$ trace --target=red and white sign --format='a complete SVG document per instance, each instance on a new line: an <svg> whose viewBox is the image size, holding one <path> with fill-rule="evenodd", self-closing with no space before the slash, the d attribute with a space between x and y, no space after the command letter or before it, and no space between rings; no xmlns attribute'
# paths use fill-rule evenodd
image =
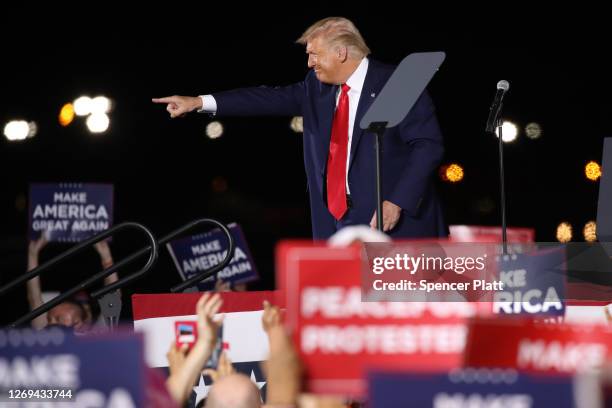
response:
<svg viewBox="0 0 612 408"><path fill-rule="evenodd" d="M202 293L190 293L186 294L134 294L132 298L135 331L145 333L145 359L150 367L164 367L168 365L166 354L172 342L175 342L175 323L181 321L196 321L195 306ZM262 291L260 292L221 292L223 303L220 313L224 314L223 327L223 339L229 347L228 355L234 363L266 360L268 351L268 342L267 337L262 327L261 318L263 311L263 301L267 300L282 307L284 306L277 297L277 292Z"/></svg>
<svg viewBox="0 0 612 408"><path fill-rule="evenodd" d="M268 338L262 327L263 301L266 300L283 308L282 299L278 299L277 292L262 291L260 292L220 292L223 302L219 313L223 314L223 337L224 348L233 364L235 370L249 376L262 392L265 381L259 364L268 357ZM145 359L149 366L163 369L169 365L166 355L170 346L175 340L175 322L196 322L195 305L203 293L189 293L187 294L137 294L132 296L134 331L144 333L145 347ZM194 407L207 396L212 382L201 373L195 385L187 406Z"/></svg>
<svg viewBox="0 0 612 408"><path fill-rule="evenodd" d="M502 238L502 231L501 227L464 225L449 225L450 237L451 242L501 242ZM534 242L535 232L533 228L521 228L511 227L506 229L508 242L515 243L529 243Z"/></svg>
<svg viewBox="0 0 612 408"><path fill-rule="evenodd" d="M277 281L285 298L287 324L294 334L294 340L306 369L307 376L306 387L309 392L358 396L366 393L365 373L369 368L398 369L412 369L424 371L448 370L460 366L466 337L467 319L476 313L478 304L463 302L361 302L361 268L368 264L362 260L362 247L333 248L304 241L282 242L277 249Z"/></svg>
<svg viewBox="0 0 612 408"><path fill-rule="evenodd" d="M599 325L541 324L533 321L513 318L475 319L470 323L468 339L465 352L465 365L472 367L510 367L529 372L564 373L575 373L599 368L606 362L612 361L612 327Z"/></svg>

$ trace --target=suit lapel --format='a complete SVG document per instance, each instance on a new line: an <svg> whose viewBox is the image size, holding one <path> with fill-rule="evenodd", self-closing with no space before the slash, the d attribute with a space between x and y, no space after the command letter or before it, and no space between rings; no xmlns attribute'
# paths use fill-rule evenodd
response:
<svg viewBox="0 0 612 408"><path fill-rule="evenodd" d="M361 120L381 90L384 84L380 77L376 75L375 70L376 61L370 60L360 97L353 127L353 131L351 144L351 148L349 160L349 171L354 159L357 148L362 136L367 131L360 129L360 124Z"/></svg>
<svg viewBox="0 0 612 408"><path fill-rule="evenodd" d="M321 174L324 174L328 155L332 128L333 118L335 111L335 99L338 87L338 86L325 85L321 84L324 88L318 102L318 108L320 120L319 126L320 128L320 133L322 142L320 143L321 149L322 167L320 170Z"/></svg>

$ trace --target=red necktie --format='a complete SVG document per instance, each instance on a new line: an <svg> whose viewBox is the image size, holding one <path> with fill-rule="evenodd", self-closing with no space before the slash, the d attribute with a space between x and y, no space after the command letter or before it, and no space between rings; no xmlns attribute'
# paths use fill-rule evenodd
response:
<svg viewBox="0 0 612 408"><path fill-rule="evenodd" d="M349 104L348 91L350 88L347 84L342 84L342 89L334 116L330 144L327 167L327 202L328 208L331 213L337 220L341 219L347 209L346 186L346 169L348 142L349 116Z"/></svg>

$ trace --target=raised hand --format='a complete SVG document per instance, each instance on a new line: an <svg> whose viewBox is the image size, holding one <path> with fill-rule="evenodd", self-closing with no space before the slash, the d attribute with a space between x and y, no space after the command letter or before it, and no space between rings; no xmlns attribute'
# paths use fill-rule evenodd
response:
<svg viewBox="0 0 612 408"><path fill-rule="evenodd" d="M181 96L175 95L159 98L153 98L152 102L156 103L167 104L166 110L170 113L170 117L173 118L181 117L194 110L202 108L202 102L200 97Z"/></svg>
<svg viewBox="0 0 612 408"><path fill-rule="evenodd" d="M220 295L217 293L211 296L210 293L204 293L198 301L196 305L198 336L197 342L202 342L207 346L211 348L215 345L217 338L217 333L223 321L214 321L214 317L218 312L223 302Z"/></svg>

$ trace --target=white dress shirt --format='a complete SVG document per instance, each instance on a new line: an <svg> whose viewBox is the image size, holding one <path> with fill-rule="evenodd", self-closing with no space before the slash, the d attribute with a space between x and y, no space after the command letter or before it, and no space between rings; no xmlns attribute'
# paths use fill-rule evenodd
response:
<svg viewBox="0 0 612 408"><path fill-rule="evenodd" d="M356 69L347 80L346 83L350 88L348 92L349 102L349 121L347 154L346 173L346 188L347 194L350 194L348 183L348 170L350 159L351 146L356 113L368 68L369 62L368 58L363 58ZM215 98L211 95L200 95L202 102L202 108L197 112L204 112L214 115L217 110L217 106ZM336 107L338 103L342 87L338 87L336 98Z"/></svg>
<svg viewBox="0 0 612 408"><path fill-rule="evenodd" d="M363 58L359 65L353 73L348 79L346 83L350 88L348 92L349 100L349 121L347 154L346 173L346 190L347 194L351 194L348 183L348 174L350 159L351 146L356 114L357 109L364 83L368 68L369 62L367 58ZM336 98L336 107L338 103L341 91L341 87L338 87Z"/></svg>

